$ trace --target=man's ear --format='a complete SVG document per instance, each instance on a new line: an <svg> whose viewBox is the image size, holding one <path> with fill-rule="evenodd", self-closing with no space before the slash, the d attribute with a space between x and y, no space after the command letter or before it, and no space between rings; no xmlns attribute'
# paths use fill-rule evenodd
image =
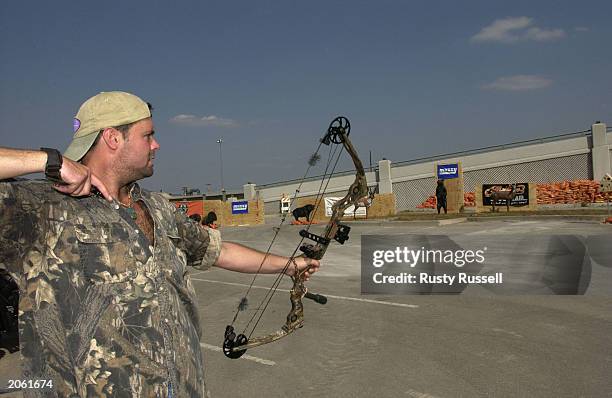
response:
<svg viewBox="0 0 612 398"><path fill-rule="evenodd" d="M102 134L102 139L109 148L113 150L117 150L119 146L121 141L123 140L123 136L121 132L113 128L107 128L102 131L101 136Z"/></svg>

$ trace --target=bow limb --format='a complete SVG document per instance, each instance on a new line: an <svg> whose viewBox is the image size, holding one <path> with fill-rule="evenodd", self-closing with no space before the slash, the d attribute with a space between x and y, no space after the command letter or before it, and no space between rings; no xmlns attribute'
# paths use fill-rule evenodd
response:
<svg viewBox="0 0 612 398"><path fill-rule="evenodd" d="M304 318L303 305L301 299L308 292L304 285L304 272L299 272L294 278L292 275L293 286L290 292L290 299L292 307L288 315L287 315L285 324L278 330L267 335L251 338L244 344L238 345L231 348L231 352L238 352L273 342L282 338L302 327L304 322Z"/></svg>

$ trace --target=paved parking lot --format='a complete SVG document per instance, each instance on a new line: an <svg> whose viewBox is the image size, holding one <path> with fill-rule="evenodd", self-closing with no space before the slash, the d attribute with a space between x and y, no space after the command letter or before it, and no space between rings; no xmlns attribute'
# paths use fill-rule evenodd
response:
<svg viewBox="0 0 612 398"><path fill-rule="evenodd" d="M411 397L415 398L460 397L610 397L612 393L612 292L606 290L611 281L597 281L598 290L583 296L568 296L469 294L440 296L418 295L362 295L360 284L360 234L408 234L479 236L543 236L552 234L595 235L612 236L612 226L585 221L524 219L450 223L442 226L435 222L352 222L351 238L342 246L333 243L323 260L322 270L308 284L311 291L327 295L330 301L324 307L310 301L305 302L305 327L277 342L250 350L239 360L226 359L220 351L225 326L231 321L237 304L253 277L217 269L207 272L194 272L192 276L198 294L200 317L204 332L202 344L207 366L206 373L212 397ZM223 238L265 251L274 232L273 225L222 229ZM290 308L287 292L278 291L258 329L261 335L281 327ZM298 242L299 226L284 225L272 251L279 254L289 254ZM258 276L253 293L263 294L272 281L271 276ZM0 372L6 375L7 359L13 355L0 360ZM257 297L249 295L250 305L256 305ZM280 288L287 289L291 286L287 279Z"/></svg>
<svg viewBox="0 0 612 398"><path fill-rule="evenodd" d="M360 234L396 234L487 235L496 234L502 236L517 234L539 236L562 233L582 236L609 234L612 243L612 227L592 222L561 220L536 221L527 219L509 221L464 222L444 225L433 222L408 223L380 222L352 223L351 239L343 246L333 245L324 258L322 271L309 283L310 290L330 296L326 307L307 301L304 328L276 343L250 350L251 359L230 360L207 345L205 350L208 365L207 376L214 397L281 397L291 395L311 397L542 397L612 396L612 291L584 296L467 295L435 296L396 295L392 296L365 296L360 294ZM217 270L195 275L207 344L218 347L222 339L222 332L252 277ZM224 238L265 250L272 235L272 226L225 229ZM289 308L288 294L279 292L270 308L269 330L280 327ZM298 226L283 226L275 253L290 253L297 241ZM258 278L255 285L265 287L267 279Z"/></svg>

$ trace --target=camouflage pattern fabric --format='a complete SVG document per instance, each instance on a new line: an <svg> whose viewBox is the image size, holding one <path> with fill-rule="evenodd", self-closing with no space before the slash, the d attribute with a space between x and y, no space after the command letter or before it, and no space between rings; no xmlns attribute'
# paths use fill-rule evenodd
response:
<svg viewBox="0 0 612 398"><path fill-rule="evenodd" d="M53 379L53 388L23 390L25 397L111 397L168 397L170 384L173 397L205 397L204 367L200 344L201 332L196 307L195 293L187 272L189 265L204 271L213 265L221 252L221 240L218 231L201 227L188 219L159 194L147 192L134 183L130 191L133 203L142 199L154 222L154 246L141 232L127 210L96 195L82 198L72 198L56 192L48 182L38 181L0 182L0 268L6 269L18 283L21 293L19 309L20 346L24 366L22 380Z"/></svg>

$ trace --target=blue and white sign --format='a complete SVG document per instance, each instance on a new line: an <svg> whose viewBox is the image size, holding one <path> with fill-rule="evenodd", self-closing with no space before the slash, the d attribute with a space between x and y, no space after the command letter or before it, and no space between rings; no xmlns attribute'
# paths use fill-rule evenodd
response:
<svg viewBox="0 0 612 398"><path fill-rule="evenodd" d="M458 178L459 176L459 169L458 164L449 164L443 165L439 164L437 167L437 173L438 179L443 179L441 180L447 179Z"/></svg>
<svg viewBox="0 0 612 398"><path fill-rule="evenodd" d="M248 201L236 201L232 203L232 214L244 214L248 213Z"/></svg>

